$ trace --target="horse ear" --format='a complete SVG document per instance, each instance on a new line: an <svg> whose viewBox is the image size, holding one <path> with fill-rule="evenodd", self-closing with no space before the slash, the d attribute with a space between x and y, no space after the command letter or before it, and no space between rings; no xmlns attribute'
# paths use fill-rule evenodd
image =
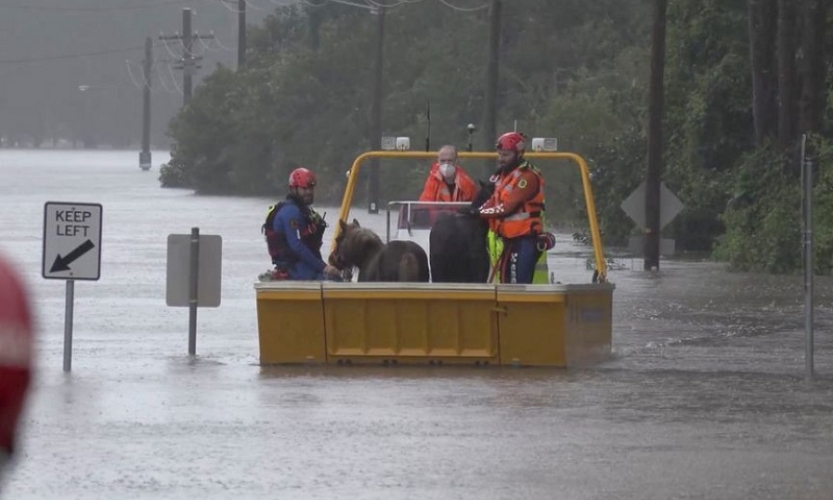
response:
<svg viewBox="0 0 833 500"><path fill-rule="evenodd" d="M359 221L355 218L353 220L353 225L356 227L360 227Z"/></svg>
<svg viewBox="0 0 833 500"><path fill-rule="evenodd" d="M343 234L344 233L347 231L347 226L343 220L339 219L339 222L340 230Z"/></svg>

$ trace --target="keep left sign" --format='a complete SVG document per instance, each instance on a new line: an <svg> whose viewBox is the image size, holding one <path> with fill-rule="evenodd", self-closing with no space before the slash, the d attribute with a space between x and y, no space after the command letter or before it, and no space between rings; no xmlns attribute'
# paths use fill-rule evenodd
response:
<svg viewBox="0 0 833 500"><path fill-rule="evenodd" d="M45 202L44 211L44 222L42 276L47 279L82 280L99 280L100 274L103 205L95 203Z"/></svg>

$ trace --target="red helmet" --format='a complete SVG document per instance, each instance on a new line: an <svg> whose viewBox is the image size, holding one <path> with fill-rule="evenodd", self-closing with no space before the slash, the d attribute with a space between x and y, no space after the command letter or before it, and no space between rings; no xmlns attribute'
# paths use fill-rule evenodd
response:
<svg viewBox="0 0 833 500"><path fill-rule="evenodd" d="M522 133L514 132L507 132L499 137L495 147L500 150L512 150L521 155L525 152L525 137Z"/></svg>
<svg viewBox="0 0 833 500"><path fill-rule="evenodd" d="M289 177L289 188L313 188L316 184L316 177L314 173L306 168L301 167L292 171Z"/></svg>

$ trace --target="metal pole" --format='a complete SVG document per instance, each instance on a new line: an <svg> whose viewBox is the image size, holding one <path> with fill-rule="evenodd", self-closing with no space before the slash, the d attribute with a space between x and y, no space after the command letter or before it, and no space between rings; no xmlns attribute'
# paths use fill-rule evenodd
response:
<svg viewBox="0 0 833 500"><path fill-rule="evenodd" d="M483 133L482 141L485 151L493 150L494 144L487 141L494 141L497 136L497 116L498 102L500 41L501 33L501 0L492 0L489 11L489 33L488 62L486 74L484 114L482 119ZM483 160L483 174L487 179L495 169L495 160Z"/></svg>
<svg viewBox="0 0 833 500"><path fill-rule="evenodd" d="M804 268L805 290L805 351L806 381L811 382L814 377L814 321L813 312L814 298L813 278L814 272L812 240L813 225L812 214L813 181L812 176L813 160L806 152L806 133L802 137L801 151L804 198Z"/></svg>
<svg viewBox="0 0 833 500"><path fill-rule="evenodd" d="M70 279L66 281L66 296L65 313L64 346L63 371L67 372L71 371L72 345L73 312L74 300L74 280Z"/></svg>
<svg viewBox="0 0 833 500"><path fill-rule="evenodd" d="M377 11L376 50L374 68L373 98L371 105L371 149L376 150L381 149L382 120L384 56L385 22L385 8L380 6ZM377 214L379 210L380 183L379 158L373 158L369 166L368 195L368 213Z"/></svg>
<svg viewBox="0 0 833 500"><path fill-rule="evenodd" d="M390 240L390 214L391 204L389 203L387 207L386 218L386 242L387 244Z"/></svg>
<svg viewBox="0 0 833 500"><path fill-rule="evenodd" d="M198 297L198 283L199 261L199 228L193 227L191 231L190 247L189 298L189 355L195 356L196 350L196 328Z"/></svg>

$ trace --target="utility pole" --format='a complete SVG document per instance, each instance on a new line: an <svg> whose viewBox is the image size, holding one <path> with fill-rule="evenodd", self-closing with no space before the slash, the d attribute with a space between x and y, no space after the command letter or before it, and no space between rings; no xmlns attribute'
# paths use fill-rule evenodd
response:
<svg viewBox="0 0 833 500"><path fill-rule="evenodd" d="M383 84L383 56L385 21L385 8L380 5L377 9L377 31L374 86L371 115L371 148L378 151L381 147L381 132ZM377 158L373 158L370 163L368 197L368 212L372 214L378 213L380 181L379 162Z"/></svg>
<svg viewBox="0 0 833 500"><path fill-rule="evenodd" d="M246 0L238 0L238 58L237 65L239 71L245 64L246 42Z"/></svg>
<svg viewBox="0 0 833 500"><path fill-rule="evenodd" d="M182 35L172 35L170 36L160 35L159 39L164 40L181 40L183 45L183 55L181 61L175 68L183 70L183 106L187 104L191 97L192 91L192 75L201 67L198 63L202 60L202 56L193 56L193 41L199 39L213 39L214 35L200 35L197 33L192 33L192 24L191 19L192 9L188 8L182 8Z"/></svg>
<svg viewBox="0 0 833 500"><path fill-rule="evenodd" d="M650 86L649 93L648 159L646 177L645 206L646 223L644 245L644 270L659 270L660 250L660 191L663 159L662 128L664 97L664 76L667 0L654 0L654 14L652 36Z"/></svg>
<svg viewBox="0 0 833 500"><path fill-rule="evenodd" d="M150 147L150 131L151 107L150 103L151 89L151 76L153 64L152 41L151 37L146 37L145 42L145 55L143 69L144 82L143 91L143 111L142 134L142 147L139 160L141 169L146 171L150 169L152 165Z"/></svg>
<svg viewBox="0 0 833 500"><path fill-rule="evenodd" d="M192 91L193 57L193 47L191 15L193 11L189 8L183 8L182 13L183 69L183 105L187 104L191 97Z"/></svg>
<svg viewBox="0 0 833 500"><path fill-rule="evenodd" d="M489 51L485 97L485 108L483 122L483 136L484 151L491 151L490 141L494 141L497 136L496 116L497 112L497 96L499 80L499 60L501 29L501 0L492 0L490 8L490 28ZM487 159L484 163L484 172L488 178L494 170L494 162Z"/></svg>

